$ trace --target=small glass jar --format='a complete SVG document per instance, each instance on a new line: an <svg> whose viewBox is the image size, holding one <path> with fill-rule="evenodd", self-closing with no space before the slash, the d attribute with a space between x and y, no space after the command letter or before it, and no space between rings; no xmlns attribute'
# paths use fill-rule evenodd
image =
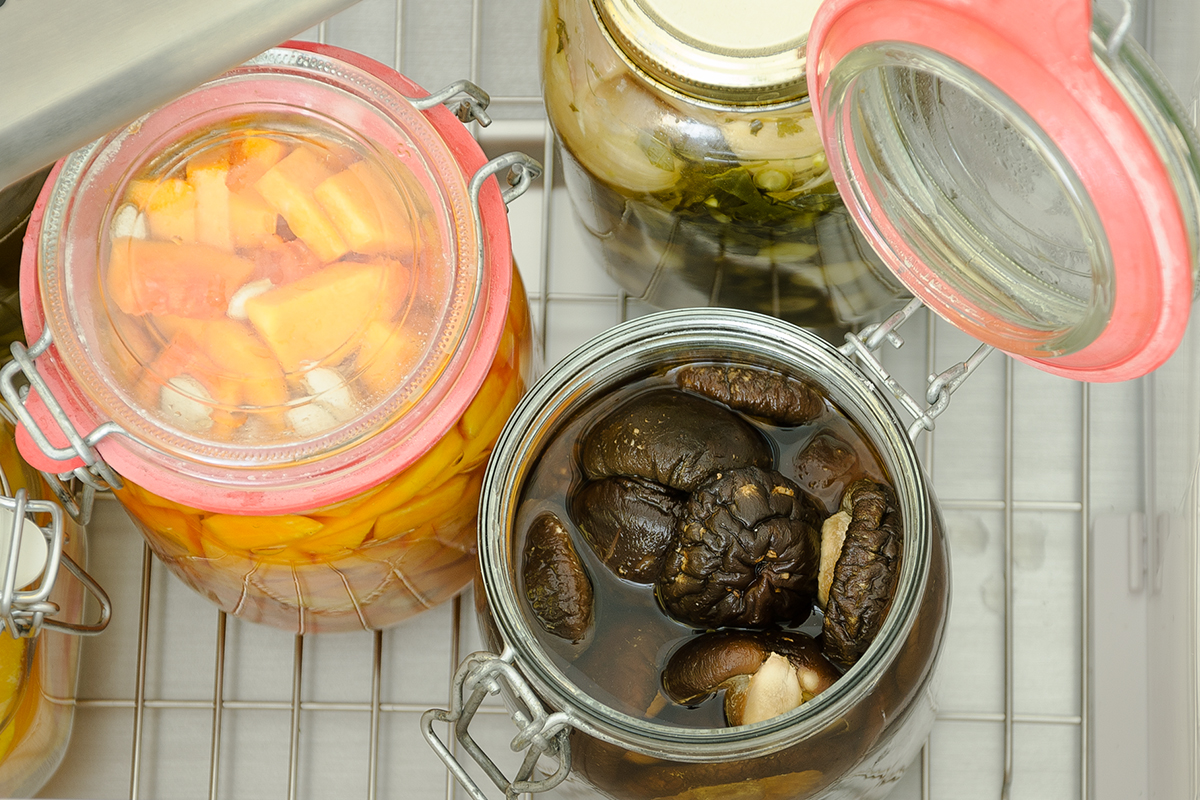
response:
<svg viewBox="0 0 1200 800"><path fill-rule="evenodd" d="M516 792L546 790L567 777L621 800L742 796L773 799L884 796L919 751L934 721L936 670L949 603L949 564L940 513L910 439L882 393L846 356L809 332L764 316L735 310L691 309L659 313L623 324L589 341L547 372L517 408L498 443L484 480L479 577L475 597L487 652L470 656L457 673L452 710L427 712L423 720L427 740L462 781L466 774L432 728L434 720L450 721L463 751L472 754L500 786ZM827 399L870 443L897 497L904 528L899 576L883 626L865 653L826 690L784 715L733 728L685 727L635 712L588 686L564 665L563 644L550 645L538 630L521 587L521 520L548 501L540 494L526 496L535 469L562 430L585 409L614 408L614 393L635 379L691 363L729 363L781 372L817 383ZM528 748L521 773L511 783L469 738L469 722L483 695L500 687L520 729L513 748ZM616 648L602 648L607 671L628 675ZM601 642L598 617L590 648Z"/></svg>
<svg viewBox="0 0 1200 800"><path fill-rule="evenodd" d="M86 573L87 547L84 528L60 510L45 479L20 458L15 444L13 424L0 417L0 558L0 718L0 795L7 797L31 797L48 781L64 758L72 728L80 654L80 634L97 634L106 627L111 609L106 594ZM99 622L85 624L85 600L89 591L98 602ZM9 564L16 564L15 574L8 575Z"/></svg>
<svg viewBox="0 0 1200 800"><path fill-rule="evenodd" d="M759 0L730 11L657 0L544 0L542 12L542 74L546 111L561 147L566 186L589 243L611 276L632 296L658 308L716 305L754 310L829 332L880 319L905 294L859 233L834 186L808 99L805 72L805 39L817 3Z"/></svg>
<svg viewBox="0 0 1200 800"><path fill-rule="evenodd" d="M109 484L157 554L179 578L231 614L301 633L387 627L451 597L470 581L476 559L475 515L484 464L508 413L525 390L532 371L529 305L511 255L504 204L522 192L539 168L517 153L488 162L447 102L482 111L487 95L466 83L431 96L397 73L358 54L321 45L291 42L209 82L57 164L34 218L37 245L26 249L22 294L29 348L8 371L4 391L18 399L10 378L21 368L38 389L20 405L23 449L57 475L75 469L86 479ZM503 193L492 175L509 167L514 175Z"/></svg>

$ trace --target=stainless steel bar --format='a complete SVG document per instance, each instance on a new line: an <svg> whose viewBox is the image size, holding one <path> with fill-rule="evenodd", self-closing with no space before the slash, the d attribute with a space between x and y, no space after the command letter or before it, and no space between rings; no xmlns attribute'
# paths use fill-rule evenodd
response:
<svg viewBox="0 0 1200 800"><path fill-rule="evenodd" d="M110 131L122 127L140 115L353 4L356 0L176 0L167 4L158 0L114 0L102 4L86 0L57 0L53 3L17 2L0 6L0 102L0 188L7 186Z"/></svg>
<svg viewBox="0 0 1200 800"><path fill-rule="evenodd" d="M369 713L372 709L370 703L325 702L321 701L301 701L300 706L301 711L328 712L358 712ZM252 701L224 700L221 705L224 710L290 711L293 707L292 701ZM147 709L213 710L213 702L209 700L161 700L147 699L141 705ZM78 708L101 709L135 709L138 703L133 699L116 700L80 699L71 704ZM380 713L422 713L428 709L428 703L379 703ZM477 714L507 713L499 707L485 706L478 709Z"/></svg>
<svg viewBox="0 0 1200 800"><path fill-rule="evenodd" d="M926 329L925 374L930 375L936 374L937 354L936 350L937 340L937 317L933 310L926 308ZM932 735L929 735L922 747L920 757L921 779L921 800L931 800L932 790ZM934 459L935 451L934 446L937 429L926 432L924 439L924 465L925 473L929 480L933 480L935 464Z"/></svg>
<svg viewBox="0 0 1200 800"><path fill-rule="evenodd" d="M540 322L538 334L540 338L541 352L545 355L549 315L549 298L551 231L553 200L553 188L556 172L556 149L553 132L548 122L544 125L543 152L543 189L541 219L541 238L539 254L539 271L540 279L539 302L539 314Z"/></svg>
<svg viewBox="0 0 1200 800"><path fill-rule="evenodd" d="M932 768L930 750L931 737L926 740L922 748L920 757L921 775L921 796L922 800L930 800L932 789Z"/></svg>
<svg viewBox="0 0 1200 800"><path fill-rule="evenodd" d="M1081 383L1081 480L1080 493L1081 509L1080 546L1081 550L1080 569L1081 632L1080 647L1080 755L1079 774L1081 798L1089 798L1089 751L1088 742L1090 734L1089 717L1090 634L1091 614L1088 600L1090 591L1089 570L1090 552L1089 548L1090 526L1091 435L1090 429L1091 394L1089 383Z"/></svg>
<svg viewBox="0 0 1200 800"><path fill-rule="evenodd" d="M1014 672L1014 640L1015 636L1013 587L1014 551L1013 523L1014 465L1013 453L1014 439L1014 372L1012 359L1008 357L1005 361L1004 461L1004 542L1005 546L1004 587L1005 610L1004 619L1004 708L1003 781L1000 794L1002 800L1009 800L1013 778Z"/></svg>
<svg viewBox="0 0 1200 800"><path fill-rule="evenodd" d="M992 500L955 498L945 499L939 498L939 503L943 509L984 511L982 510L1003 511L1009 504L1004 500ZM1015 500L1010 504L1015 511L1044 511L1078 513L1082 511L1082 504L1074 501L1025 501Z"/></svg>
<svg viewBox="0 0 1200 800"><path fill-rule="evenodd" d="M383 632L376 630L373 636L373 653L371 687L370 720L368 759L367 771L368 775L368 787L367 796L368 800L375 800L377 788L379 753L379 732L381 716L380 701L382 666Z"/></svg>
<svg viewBox="0 0 1200 800"><path fill-rule="evenodd" d="M451 687L450 694L453 695L454 676L461 660L460 652L461 648L461 619L463 612L463 607L461 595L456 595L453 601L452 627L451 631L449 675L447 685ZM445 794L446 800L454 800L457 789L457 783L452 773L447 772ZM457 753L457 739L450 735L448 747L453 755ZM453 706L447 704L448 708Z"/></svg>
<svg viewBox="0 0 1200 800"><path fill-rule="evenodd" d="M395 21L393 66L396 71L405 74L403 56L404 52L403 41L405 0L396 0L395 9Z"/></svg>
<svg viewBox="0 0 1200 800"><path fill-rule="evenodd" d="M212 733L211 740L209 800L216 800L218 796L218 785L220 770L220 757L224 688L224 673L227 615L222 611L218 611L214 687L212 709Z"/></svg>
<svg viewBox="0 0 1200 800"><path fill-rule="evenodd" d="M937 714L936 719L940 721L994 723L1003 723L1009 718L1006 714L998 712L946 712ZM1014 714L1010 717L1015 723L1078 726L1081 720L1080 715L1032 714Z"/></svg>
<svg viewBox="0 0 1200 800"><path fill-rule="evenodd" d="M149 620L152 555L148 545L143 544L143 554L137 659L132 752L130 776L130 800L137 800L139 792L143 729L143 719L146 699L145 692Z"/></svg>
<svg viewBox="0 0 1200 800"><path fill-rule="evenodd" d="M288 787L287 794L288 800L296 800L298 793L298 780L301 704L301 697L303 666L303 649L304 639L303 635L296 635L294 644L293 665L293 676L291 710L291 726L289 756Z"/></svg>

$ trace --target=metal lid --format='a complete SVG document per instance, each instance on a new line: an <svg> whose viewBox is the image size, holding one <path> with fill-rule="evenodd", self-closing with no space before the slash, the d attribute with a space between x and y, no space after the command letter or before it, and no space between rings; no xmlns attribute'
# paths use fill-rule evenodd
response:
<svg viewBox="0 0 1200 800"><path fill-rule="evenodd" d="M1200 245L1200 145L1180 106L1146 54L1079 0L1013 0L1000 4L937 0L827 0L814 21L808 46L813 106L837 186L868 240L900 280L930 307L973 336L1051 373L1089 381L1126 380L1156 369L1174 350L1187 327ZM1028 25L1034 19L1054 19L1055 25Z"/></svg>
<svg viewBox="0 0 1200 800"><path fill-rule="evenodd" d="M770 104L803 98L807 93L805 50L809 28L820 0L744 0L734 6L721 0L592 0L598 19L627 58L648 76L685 95L710 102L737 105Z"/></svg>

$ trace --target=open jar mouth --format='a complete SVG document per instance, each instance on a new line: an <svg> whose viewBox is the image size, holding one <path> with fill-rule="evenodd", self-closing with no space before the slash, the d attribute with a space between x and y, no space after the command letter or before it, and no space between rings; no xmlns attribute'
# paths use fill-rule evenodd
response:
<svg viewBox="0 0 1200 800"><path fill-rule="evenodd" d="M622 324L589 341L550 369L522 400L500 436L484 478L481 503L480 566L489 610L515 662L547 704L570 715L575 727L622 747L681 762L750 757L772 753L828 726L861 700L898 656L916 618L931 564L932 499L922 476L915 449L884 396L831 345L785 322L754 313L722 309L686 309L659 313ZM616 710L585 693L566 676L533 633L521 605L515 577L515 520L526 480L544 448L567 418L591 401L647 370L706 360L773 368L817 382L832 402L871 440L896 492L904 522L903 558L893 604L873 645L831 688L790 712L762 722L731 728L684 728L641 719Z"/></svg>

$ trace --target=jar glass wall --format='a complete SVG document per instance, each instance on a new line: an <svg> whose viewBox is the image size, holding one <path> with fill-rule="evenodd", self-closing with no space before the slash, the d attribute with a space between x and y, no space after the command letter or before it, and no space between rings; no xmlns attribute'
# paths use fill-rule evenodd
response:
<svg viewBox="0 0 1200 800"><path fill-rule="evenodd" d="M530 380L532 338L527 298L511 253L504 204L527 187L537 163L513 153L488 162L458 115L400 74L362 55L299 41L270 50L69 156L57 165L32 219L39 237L22 262L22 310L33 360L20 360L24 373L47 381L49 398L80 432L103 430L90 463L97 477L109 483L157 555L186 583L229 613L299 633L384 628L447 599L468 584L474 564L476 508L484 465L501 427ZM78 466L32 436L22 442L39 468L59 475ZM17 410L27 431L54 430L58 420L23 401ZM486 94L466 83L446 93L454 103L485 104ZM508 166L513 180L502 195L495 174Z"/></svg>
<svg viewBox="0 0 1200 800"><path fill-rule="evenodd" d="M607 24L620 25L605 10L623 3L581 0L545 0L542 11L542 74L546 111L561 147L565 182L588 243L608 272L631 296L659 308L714 305L754 310L831 333L883 317L905 294L852 223L832 180L803 86L784 92L745 90L706 98L701 84L682 91L636 65ZM798 81L803 82L803 58L798 59Z"/></svg>
<svg viewBox="0 0 1200 800"><path fill-rule="evenodd" d="M501 343L481 388L451 428L416 462L381 484L339 503L281 516L219 514L175 503L128 481L115 493L155 553L180 579L228 612L249 620L303 632L386 627L449 599L470 583L476 566L476 520L483 469L506 419L526 389L532 373L530 316L524 287L514 267L512 293Z"/></svg>
<svg viewBox="0 0 1200 800"><path fill-rule="evenodd" d="M949 565L940 513L906 433L886 401L840 353L808 332L759 315L727 310L691 309L646 316L597 336L549 370L516 409L499 442L484 481L480 578L475 593L485 644L516 670L547 711L567 719L571 779L619 798L697 798L740 794L777 799L845 796L882 797L919 751L935 718L937 663L948 609ZM588 551L595 543L574 545L593 584L594 629L575 640L545 635L529 585L527 536L530 518L558 506L568 530L584 525L573 502L552 491L538 475L543 466L576 482L589 472L590 441L574 441L570 464L556 469L557 436L612 411L633 381L656 380L687 364L733 365L813 382L829 405L813 425L795 427L801 439L823 435L842 418L865 436L895 497L903 529L898 574L884 618L873 641L830 686L791 710L750 724L681 724L676 713L664 711L658 692L670 693L669 667L659 663L680 648L656 639L598 584L607 579ZM774 468L819 497L814 478L790 452L773 448ZM512 709L527 706L529 697L517 689L505 695ZM655 422L647 415L637 434L649 448ZM488 669L485 657L462 667L469 687L473 669ZM670 554L691 523L690 517L664 549ZM603 631L614 619L637 630ZM665 584L660 578L653 586L660 604Z"/></svg>
<svg viewBox="0 0 1200 800"><path fill-rule="evenodd" d="M0 632L0 797L31 797L49 780L64 758L74 721L74 705L80 662L80 637L45 626L30 638L13 638L8 630ZM24 489L31 500L52 501L52 493L42 477L20 458L14 442L14 428L0 419L0 467L7 482L6 493ZM59 610L53 617L58 621L78 625L84 623L85 595L83 583L60 573L49 599ZM63 554L86 569L87 547L84 528L64 515Z"/></svg>

